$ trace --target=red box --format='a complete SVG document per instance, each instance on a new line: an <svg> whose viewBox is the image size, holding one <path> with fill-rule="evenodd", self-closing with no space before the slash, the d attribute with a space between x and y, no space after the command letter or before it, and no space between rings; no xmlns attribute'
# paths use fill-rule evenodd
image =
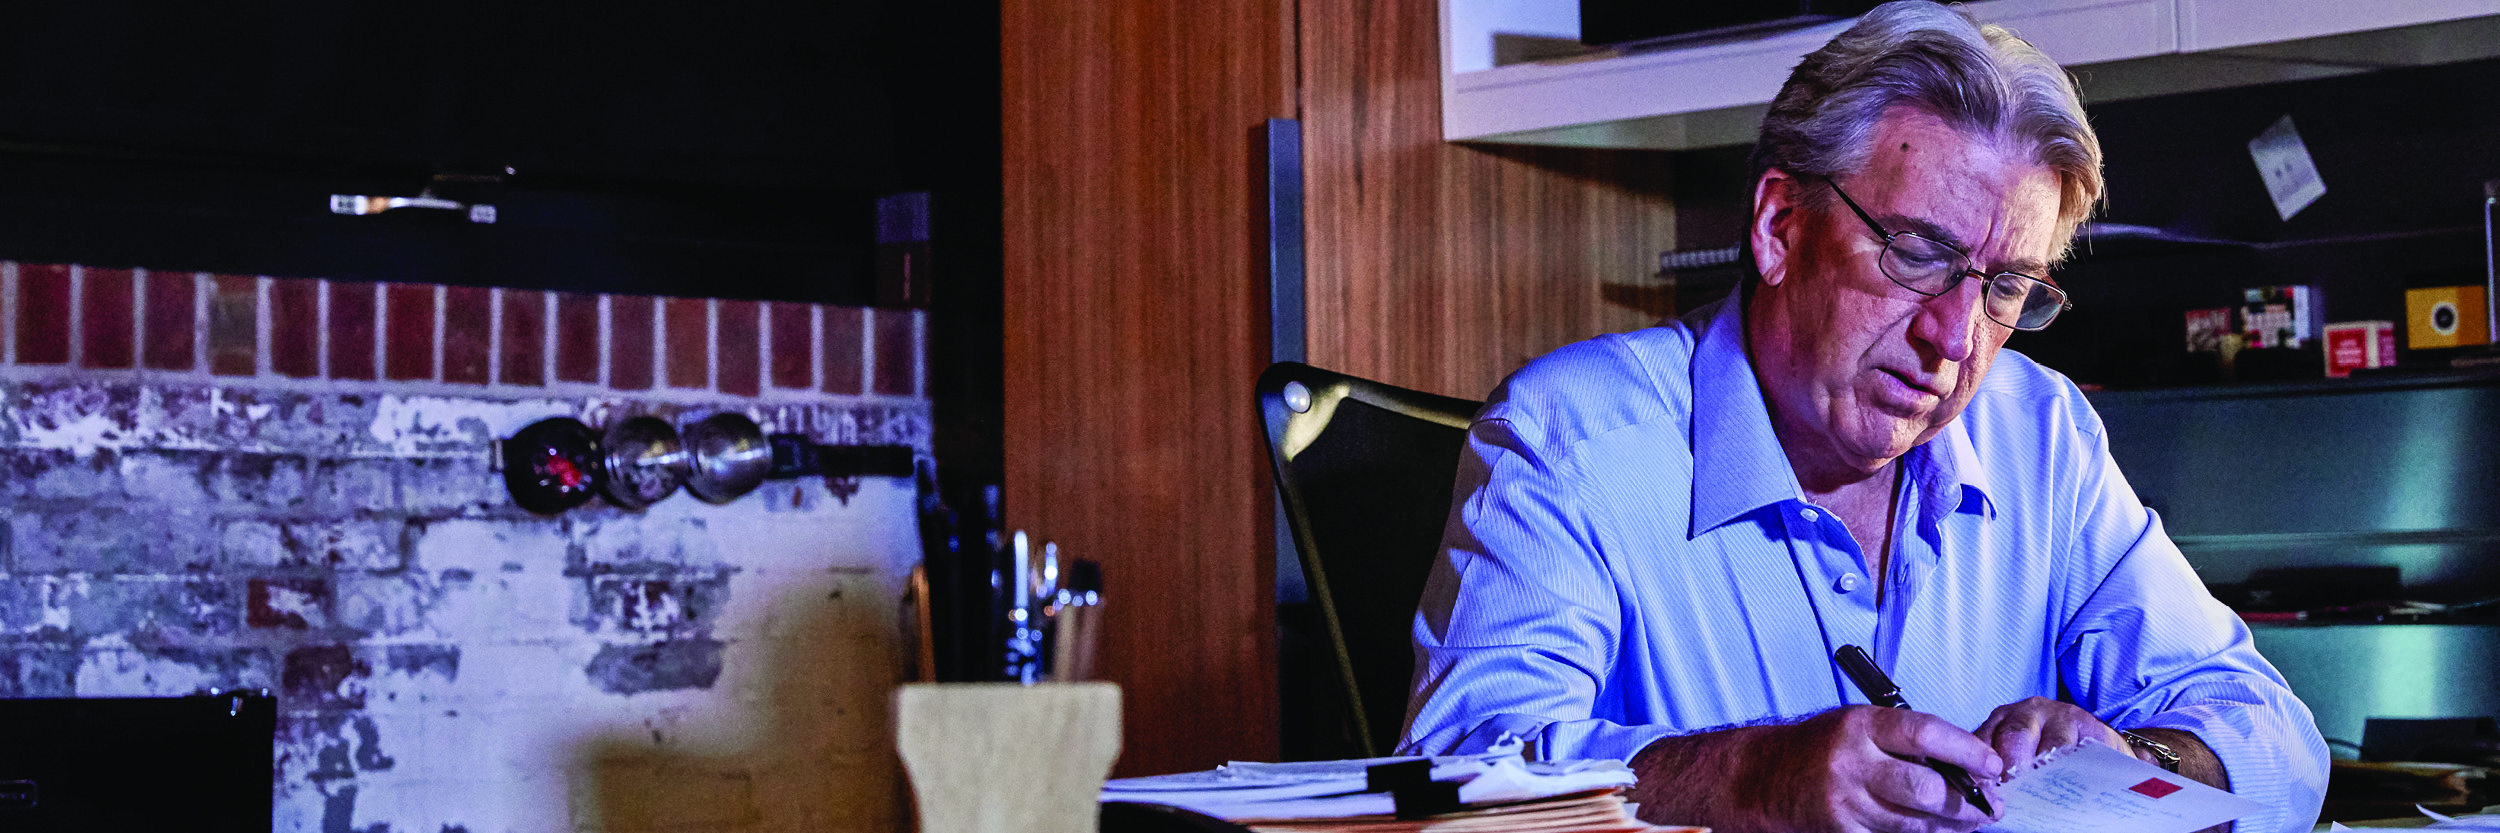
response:
<svg viewBox="0 0 2500 833"><path fill-rule="evenodd" d="M2355 369L2391 366L2395 364L2396 345L2393 321L2372 321L2342 322L2327 325L2324 329L2324 355L2327 377L2346 378Z"/></svg>

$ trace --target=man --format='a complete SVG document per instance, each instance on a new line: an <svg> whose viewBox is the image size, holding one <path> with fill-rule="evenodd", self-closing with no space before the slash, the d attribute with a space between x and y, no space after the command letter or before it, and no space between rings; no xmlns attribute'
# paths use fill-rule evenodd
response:
<svg viewBox="0 0 2500 833"><path fill-rule="evenodd" d="M1644 817L1737 830L1973 830L1991 821L1919 761L1932 758L1979 774L1983 789L2045 750L2090 738L2155 762L2175 753L2179 771L2267 806L2236 825L2244 833L2308 830L2323 798L2326 753L2309 714L2255 650L2239 620L2213 600L2113 465L2098 417L2068 380L2000 347L2014 329L2044 328L2065 303L2048 272L2100 195L2099 149L2066 74L2024 41L1920 0L1883 5L1798 66L1764 119L1747 247L1757 275L1739 294L1660 327L1578 343L1536 361L1507 380L1472 427L1453 518L1415 624L1418 663L1405 746L1426 753L1474 751L1515 736L1537 757L1630 759ZM1863 645L1920 711L1873 708L1832 663L1835 649Z"/></svg>

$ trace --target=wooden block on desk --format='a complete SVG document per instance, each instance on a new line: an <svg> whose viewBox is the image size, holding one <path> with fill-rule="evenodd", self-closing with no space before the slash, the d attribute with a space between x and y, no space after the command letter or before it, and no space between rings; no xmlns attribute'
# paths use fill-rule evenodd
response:
<svg viewBox="0 0 2500 833"><path fill-rule="evenodd" d="M1022 685L1011 683L943 683L903 685L894 694L897 745L912 784L921 830L927 833L1091 833L1096 829L1097 799L1120 748L1120 690L1114 683L1089 682Z"/></svg>

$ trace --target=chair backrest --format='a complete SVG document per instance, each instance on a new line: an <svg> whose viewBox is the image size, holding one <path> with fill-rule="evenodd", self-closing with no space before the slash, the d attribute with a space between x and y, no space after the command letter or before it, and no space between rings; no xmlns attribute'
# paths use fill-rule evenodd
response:
<svg viewBox="0 0 2500 833"><path fill-rule="evenodd" d="M1280 493L1310 591L1322 614L1357 737L1365 757L1388 753L1402 728L1414 663L1410 634L1412 620L1451 510L1456 471L1470 422L1482 403L1412 391L1288 361L1270 366L1259 379L1258 396Z"/></svg>

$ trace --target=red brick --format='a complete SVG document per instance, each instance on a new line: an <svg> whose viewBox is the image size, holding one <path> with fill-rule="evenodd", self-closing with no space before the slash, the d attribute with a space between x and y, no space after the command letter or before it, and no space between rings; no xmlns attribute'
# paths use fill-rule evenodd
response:
<svg viewBox="0 0 2500 833"><path fill-rule="evenodd" d="M195 338L198 333L196 313L197 272L151 272L147 279L145 364L152 369L187 371L196 369Z"/></svg>
<svg viewBox="0 0 2500 833"><path fill-rule="evenodd" d="M308 378L319 376L320 340L319 300L320 284L317 280L280 278L272 280L269 294L270 316L270 358L272 371L289 377Z"/></svg>
<svg viewBox="0 0 2500 833"><path fill-rule="evenodd" d="M483 385L490 380L489 362L492 353L491 288L454 286L445 288L443 327L443 377L446 382Z"/></svg>
<svg viewBox="0 0 2500 833"><path fill-rule="evenodd" d="M820 308L823 316L824 390L833 393L855 395L864 393L863 334L863 309L826 306Z"/></svg>
<svg viewBox="0 0 2500 833"><path fill-rule="evenodd" d="M386 379L394 381L429 380L434 378L435 314L436 286L420 284L385 284L386 308L384 374Z"/></svg>
<svg viewBox="0 0 2500 833"><path fill-rule="evenodd" d="M670 387L701 389L711 387L709 302L704 299L670 298L665 301L667 357L666 362L667 381Z"/></svg>
<svg viewBox="0 0 2500 833"><path fill-rule="evenodd" d="M256 629L281 629L304 630L316 624L303 614L308 609L326 623L326 610L333 601L334 591L328 582L316 578L284 579L251 578L247 582L246 626ZM273 590L293 594L297 599L283 608L272 603Z"/></svg>
<svg viewBox="0 0 2500 833"><path fill-rule="evenodd" d="M741 396L754 396L760 392L761 356L760 310L756 302L723 300L718 303L717 387L721 392Z"/></svg>
<svg viewBox="0 0 2500 833"><path fill-rule="evenodd" d="M135 366L136 315L135 308L135 277L132 270L88 268L83 271L80 298L81 350L81 365L88 368L123 369Z"/></svg>
<svg viewBox="0 0 2500 833"><path fill-rule="evenodd" d="M333 283L330 288L329 319L329 376L334 379L373 380L377 378L374 344L377 332L376 301L379 294L379 285L367 283Z"/></svg>
<svg viewBox="0 0 2500 833"><path fill-rule="evenodd" d="M517 385L539 386L546 384L544 363L545 305L548 293L538 291L499 290L503 305L500 338L500 383Z"/></svg>
<svg viewBox="0 0 2500 833"><path fill-rule="evenodd" d="M21 363L64 364L69 360L68 328L70 317L70 267L65 264L21 264L19 268L19 286L16 360Z"/></svg>
<svg viewBox="0 0 2500 833"><path fill-rule="evenodd" d="M647 296L610 296L609 356L609 387L620 390L643 390L653 387L654 337L654 299Z"/></svg>
<svg viewBox="0 0 2500 833"><path fill-rule="evenodd" d="M209 355L211 372L220 375L253 375L257 373L257 333L258 277L216 274L209 306Z"/></svg>
<svg viewBox="0 0 2500 833"><path fill-rule="evenodd" d="M874 310L875 330L875 393L892 395L910 395L914 393L914 355L916 351L913 336L913 314L907 310L882 310Z"/></svg>
<svg viewBox="0 0 2500 833"><path fill-rule="evenodd" d="M601 352L599 296L586 294L564 293L556 297L557 314L556 327L556 376L561 382L600 383L600 358Z"/></svg>
<svg viewBox="0 0 2500 833"><path fill-rule="evenodd" d="M772 354L771 383L774 387L788 389L805 389L814 385L812 344L813 308L810 304L773 303L770 307Z"/></svg>

